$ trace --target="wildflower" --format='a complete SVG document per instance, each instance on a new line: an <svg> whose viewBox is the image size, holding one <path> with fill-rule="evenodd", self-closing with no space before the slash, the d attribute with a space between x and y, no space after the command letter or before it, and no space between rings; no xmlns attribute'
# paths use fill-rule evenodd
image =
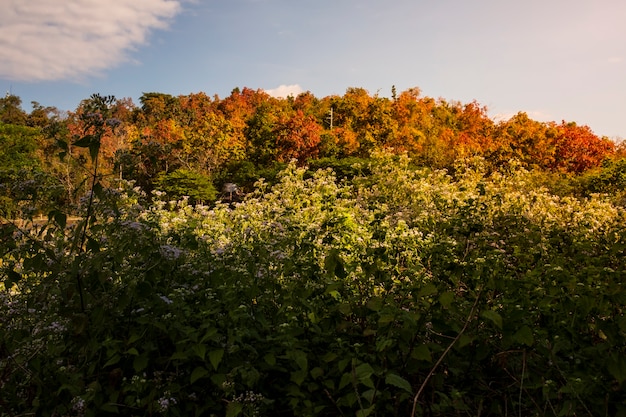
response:
<svg viewBox="0 0 626 417"><path fill-rule="evenodd" d="M72 401L72 410L79 416L83 416L85 412L86 408L86 404L84 399L79 397L75 397Z"/></svg>
<svg viewBox="0 0 626 417"><path fill-rule="evenodd" d="M173 301L167 297L163 295L160 296L160 297L167 305L168 303L168 305L173 303Z"/></svg>
<svg viewBox="0 0 626 417"><path fill-rule="evenodd" d="M161 255L167 259L171 261L178 259L181 255L183 251L180 249L174 246L170 245L161 245L160 250Z"/></svg>
<svg viewBox="0 0 626 417"><path fill-rule="evenodd" d="M177 402L175 398L171 397L168 398L166 392L166 396L159 398L157 401L159 408L160 411L163 412L167 411L170 407L177 404Z"/></svg>

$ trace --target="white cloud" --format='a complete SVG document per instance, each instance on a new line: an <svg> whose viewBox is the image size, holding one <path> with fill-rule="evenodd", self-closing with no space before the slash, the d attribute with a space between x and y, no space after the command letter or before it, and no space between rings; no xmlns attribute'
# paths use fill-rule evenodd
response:
<svg viewBox="0 0 626 417"><path fill-rule="evenodd" d="M497 113L492 116L492 120L496 122L505 122L509 120L520 112L526 113L529 118L536 121L545 122L550 122L555 120L552 115L548 113L538 110L533 110L527 111L521 110L517 112L503 112Z"/></svg>
<svg viewBox="0 0 626 417"><path fill-rule="evenodd" d="M617 56L613 56L607 59L608 63L614 64L619 63L620 63L624 62L624 58Z"/></svg>
<svg viewBox="0 0 626 417"><path fill-rule="evenodd" d="M182 9L179 0L32 0L4 0L0 17L0 77L18 81L73 80L104 71L130 59L129 52L146 42L150 30L166 28L169 20Z"/></svg>
<svg viewBox="0 0 626 417"><path fill-rule="evenodd" d="M281 98L285 98L289 96L294 96L294 97L298 95L304 91L301 86L297 84L291 85L281 85L275 89L265 90L269 95L274 97Z"/></svg>

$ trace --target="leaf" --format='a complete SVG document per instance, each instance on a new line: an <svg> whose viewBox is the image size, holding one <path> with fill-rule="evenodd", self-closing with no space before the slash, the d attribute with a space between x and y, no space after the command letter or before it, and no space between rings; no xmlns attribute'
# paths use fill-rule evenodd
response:
<svg viewBox="0 0 626 417"><path fill-rule="evenodd" d="M291 372L291 375L290 380L299 386L303 383L307 375L307 374L306 370L301 370L297 371Z"/></svg>
<svg viewBox="0 0 626 417"><path fill-rule="evenodd" d="M98 155L100 147L100 141L98 138L94 138L94 139L89 146L89 150L90 156L92 161L95 161Z"/></svg>
<svg viewBox="0 0 626 417"><path fill-rule="evenodd" d="M264 355L264 359L267 364L271 366L274 366L276 363L276 359L274 355L270 353Z"/></svg>
<svg viewBox="0 0 626 417"><path fill-rule="evenodd" d="M67 220L67 215L64 213L58 210L53 210L49 212L48 217L49 220L54 219L54 220L60 228L64 229L66 228Z"/></svg>
<svg viewBox="0 0 626 417"><path fill-rule="evenodd" d="M90 146L92 142L93 138L94 139L92 135L86 135L81 138L73 143L72 145L78 147L86 148Z"/></svg>
<svg viewBox="0 0 626 417"><path fill-rule="evenodd" d="M410 384L407 380L400 376L396 374L392 373L388 373L385 379L385 383L402 389L408 392L408 393L412 393L412 388Z"/></svg>
<svg viewBox="0 0 626 417"><path fill-rule="evenodd" d="M360 381L370 377L374 372L374 370L371 365L367 363L363 363L355 368L355 372L356 378Z"/></svg>
<svg viewBox="0 0 626 417"><path fill-rule="evenodd" d="M534 343L534 339L532 330L527 326L525 325L517 331L513 336L513 340L514 340L519 343L524 344L528 346L532 346Z"/></svg>
<svg viewBox="0 0 626 417"><path fill-rule="evenodd" d="M169 358L172 360L186 360L188 359L188 355L184 352L178 351L174 353L173 353L171 357Z"/></svg>
<svg viewBox="0 0 626 417"><path fill-rule="evenodd" d="M306 371L308 368L308 362L306 354L302 351L298 350L293 350L295 351L290 351L287 353L287 357L291 360L292 360L297 364L299 368Z"/></svg>
<svg viewBox="0 0 626 417"><path fill-rule="evenodd" d="M367 308L373 311L378 311L382 308L383 304L383 299L379 297L373 297L366 303Z"/></svg>
<svg viewBox="0 0 626 417"><path fill-rule="evenodd" d="M202 344L198 344L193 347L193 352L202 360L206 359L205 358L206 352L206 346Z"/></svg>
<svg viewBox="0 0 626 417"><path fill-rule="evenodd" d="M431 352L430 352L429 348L425 345L421 345L417 347L411 352L411 356L413 359L426 361L428 362L432 362Z"/></svg>
<svg viewBox="0 0 626 417"><path fill-rule="evenodd" d="M95 253L100 252L100 243L92 237L88 236L87 239L86 247L89 252Z"/></svg>
<svg viewBox="0 0 626 417"><path fill-rule="evenodd" d="M235 417L239 415L242 411L244 406L240 403L232 401L228 403L226 411L226 417Z"/></svg>
<svg viewBox="0 0 626 417"><path fill-rule="evenodd" d="M480 316L493 322L497 327L501 329L502 327L502 317L496 312L492 310L483 310L480 315Z"/></svg>
<svg viewBox="0 0 626 417"><path fill-rule="evenodd" d="M374 409L375 405L373 405L365 409L359 410L356 412L356 416L359 417L367 417Z"/></svg>
<svg viewBox="0 0 626 417"><path fill-rule="evenodd" d="M7 277L4 282L3 284L5 289L9 289L13 287L13 285L20 281L22 276L20 274L13 270L9 270L8 272L7 270Z"/></svg>
<svg viewBox="0 0 626 417"><path fill-rule="evenodd" d="M193 383L209 374L209 371L205 368L201 366L197 366L192 372L190 379L190 383L193 384Z"/></svg>
<svg viewBox="0 0 626 417"><path fill-rule="evenodd" d="M351 382L352 382L353 377L351 373L344 373L341 378L340 380L339 387L337 388L341 389L347 385Z"/></svg>
<svg viewBox="0 0 626 417"><path fill-rule="evenodd" d="M310 373L314 380L324 375L324 371L323 369L319 367L314 367L310 372Z"/></svg>
<svg viewBox="0 0 626 417"><path fill-rule="evenodd" d="M608 370L609 372L620 384L626 381L626 358L622 355L616 354L612 354L607 362Z"/></svg>
<svg viewBox="0 0 626 417"><path fill-rule="evenodd" d="M340 253L338 249L332 249L326 257L324 261L324 265L325 269L331 276L335 276L339 278L345 278L347 275L344 267L343 262L339 254Z"/></svg>
<svg viewBox="0 0 626 417"><path fill-rule="evenodd" d="M417 296L420 298L435 294L437 292L437 288L436 286L432 284L428 284L419 291Z"/></svg>
<svg viewBox="0 0 626 417"><path fill-rule="evenodd" d="M113 356L103 365L103 368L113 365L119 362L121 358L119 354L118 356L117 354Z"/></svg>
<svg viewBox="0 0 626 417"><path fill-rule="evenodd" d="M450 305L454 299L455 296L453 292L448 291L443 293L439 296L439 302L442 306L445 309L449 308Z"/></svg>
<svg viewBox="0 0 626 417"><path fill-rule="evenodd" d="M469 344L473 341L473 338L472 337L465 334L462 334L459 339L457 344L457 348L460 349Z"/></svg>
<svg viewBox="0 0 626 417"><path fill-rule="evenodd" d="M218 349L209 352L209 360L213 366L214 370L217 370L220 363L223 357L224 353L224 349Z"/></svg>
<svg viewBox="0 0 626 417"><path fill-rule="evenodd" d="M104 403L100 408L101 411L109 413L113 413L118 414L119 412L118 406L116 404L112 403Z"/></svg>
<svg viewBox="0 0 626 417"><path fill-rule="evenodd" d="M136 357L135 358L133 362L133 367L136 372L140 372L147 368L148 364L148 357L146 353L143 354Z"/></svg>

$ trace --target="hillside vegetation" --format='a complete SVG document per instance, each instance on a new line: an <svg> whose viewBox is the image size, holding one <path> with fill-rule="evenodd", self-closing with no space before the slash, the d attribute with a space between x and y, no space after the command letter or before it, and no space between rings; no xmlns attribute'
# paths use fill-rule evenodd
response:
<svg viewBox="0 0 626 417"><path fill-rule="evenodd" d="M82 103L76 114L57 119L50 111L41 125L31 122L32 114L1 127L5 213L0 227L0 415L91 416L626 416L625 164L616 145L585 127L534 122L521 113L509 121L494 124L477 105L460 105L420 97L412 90L391 99L371 97L356 88L344 96L318 100L307 94L289 100L275 100L261 92L236 91L228 99L145 95L142 109L96 95ZM421 121L404 124L409 139L400 139L399 108L419 114L429 102L431 133ZM488 133L451 128L467 111L484 122ZM302 125L282 131L280 117L302 111ZM305 126L318 126L320 141L315 145ZM332 127L322 127L329 107L334 106ZM238 184L238 191L217 192L226 183ZM299 137L305 145L283 145ZM388 120L394 134L383 135ZM43 213L48 222L32 221ZM353 109L370 109L367 117Z"/></svg>

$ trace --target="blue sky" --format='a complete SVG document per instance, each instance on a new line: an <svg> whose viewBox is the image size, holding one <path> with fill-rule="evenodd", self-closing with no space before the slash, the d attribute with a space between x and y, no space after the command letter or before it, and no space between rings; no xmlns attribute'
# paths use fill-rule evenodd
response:
<svg viewBox="0 0 626 417"><path fill-rule="evenodd" d="M20 96L28 112L32 101L70 111L93 93L132 98L136 103L143 92L161 92L176 95L203 92L225 98L236 87L262 88L275 95L309 90L318 97L344 93L348 87L363 87L373 94L389 97L392 85L399 91L418 86L424 95L463 103L475 100L488 107L490 116L501 120L523 110L538 121L572 121L589 126L598 135L626 139L626 3L622 0L424 0L28 0L2 0L0 19L0 89Z"/></svg>

